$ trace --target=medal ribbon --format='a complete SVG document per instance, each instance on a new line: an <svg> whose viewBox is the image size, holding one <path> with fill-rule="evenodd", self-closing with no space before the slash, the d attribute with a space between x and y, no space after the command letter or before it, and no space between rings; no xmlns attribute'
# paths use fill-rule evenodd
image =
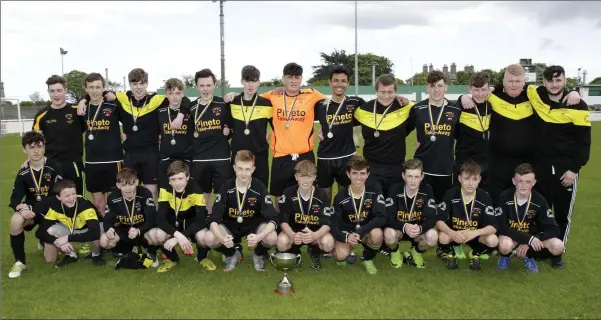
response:
<svg viewBox="0 0 601 320"><path fill-rule="evenodd" d="M519 214L517 200L517 199L514 193L514 207L516 212L516 216L520 227L522 225L526 217L531 203L532 193L530 193L526 208L524 212L523 218L520 221Z"/></svg>
<svg viewBox="0 0 601 320"><path fill-rule="evenodd" d="M302 201L300 193L300 187L297 191L297 199L301 213L301 217L303 218L303 221L306 214L304 211L303 204L302 206ZM312 187L308 208L308 212L310 212L312 204L315 187ZM306 228L307 227L307 223L305 223Z"/></svg>
<svg viewBox="0 0 601 320"><path fill-rule="evenodd" d="M383 121L389 110L394 102L394 101L389 105L386 108L383 113L379 122L377 122L377 114L378 116L376 109L377 104L377 100L378 99L374 100L373 112L374 116L374 120L375 130L377 131L379 127Z"/></svg>
<svg viewBox="0 0 601 320"><path fill-rule="evenodd" d="M248 129L248 126L251 120L255 109L255 105L258 97L258 94L255 94L255 96L254 100L252 104L252 108L248 120L246 119L246 115L243 95L241 98L241 108L242 114L244 121L245 125L245 129Z"/></svg>
<svg viewBox="0 0 601 320"><path fill-rule="evenodd" d="M349 186L349 194L350 192L353 208L356 214L356 221L354 221L358 224L360 224L360 214L362 210L364 200L365 192L365 186L364 188L361 195L359 208L357 209L355 202L355 198L353 194L352 190Z"/></svg>
<svg viewBox="0 0 601 320"><path fill-rule="evenodd" d="M461 194L462 198L463 206L466 218L469 224L471 225L472 218L474 205L475 203L475 192L474 195L471 205L469 215L466 208L467 203L466 203L464 195L463 190L461 190Z"/></svg>
<svg viewBox="0 0 601 320"><path fill-rule="evenodd" d="M444 104L444 99L443 101L443 105L439 113L438 118L435 125L432 112L432 106L429 102L428 104L428 108L430 120L432 127L432 136L436 135L436 130L434 129L438 126L442 116L444 112L444 108L446 107L446 104Z"/></svg>
<svg viewBox="0 0 601 320"><path fill-rule="evenodd" d="M340 103L330 123L327 122L327 112L329 108L330 103L332 100L333 99L329 99L326 108L326 122L328 125L328 132L331 132L331 130L340 111L342 107L344 102L345 102L346 97L345 95L343 99Z"/></svg>

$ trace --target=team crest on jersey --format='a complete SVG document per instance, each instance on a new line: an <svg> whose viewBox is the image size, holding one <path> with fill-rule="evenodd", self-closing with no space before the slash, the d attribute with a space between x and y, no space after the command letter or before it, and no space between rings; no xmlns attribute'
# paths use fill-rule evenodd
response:
<svg viewBox="0 0 601 320"><path fill-rule="evenodd" d="M351 104L349 104L346 106L347 112L352 113L354 110L354 106Z"/></svg>
<svg viewBox="0 0 601 320"><path fill-rule="evenodd" d="M66 119L66 121L69 125L70 124L73 122L73 115L69 113L65 115Z"/></svg>
<svg viewBox="0 0 601 320"><path fill-rule="evenodd" d="M250 205L250 206L254 206L257 200L257 198L251 197L250 197L247 199Z"/></svg>
<svg viewBox="0 0 601 320"><path fill-rule="evenodd" d="M110 108L104 108L102 111L105 116L106 117L110 117L111 113L112 113L112 109Z"/></svg>
<svg viewBox="0 0 601 320"><path fill-rule="evenodd" d="M219 117L221 114L221 107L214 107L213 109L212 107L212 112L213 112L215 116Z"/></svg>
<svg viewBox="0 0 601 320"><path fill-rule="evenodd" d="M473 211L473 217L477 217L480 216L481 212L481 209L479 208L474 208Z"/></svg>
<svg viewBox="0 0 601 320"><path fill-rule="evenodd" d="M534 210L528 210L527 214L529 218L533 218L535 215L536 211Z"/></svg>
<svg viewBox="0 0 601 320"><path fill-rule="evenodd" d="M423 198L422 200L421 198L417 200L416 205L418 209L423 207L424 203Z"/></svg>
<svg viewBox="0 0 601 320"><path fill-rule="evenodd" d="M52 177L51 178L51 173L45 173L44 176L44 180L45 178L47 182L50 182Z"/></svg>
<svg viewBox="0 0 601 320"><path fill-rule="evenodd" d="M372 199L366 199L364 205L366 207L364 208L368 210L369 209L372 207Z"/></svg>
<svg viewBox="0 0 601 320"><path fill-rule="evenodd" d="M452 121L454 118L454 113L450 111L446 112L445 113L445 117L446 117L448 121Z"/></svg>
<svg viewBox="0 0 601 320"><path fill-rule="evenodd" d="M134 209L136 213L137 212L141 211L141 204L140 202L136 202L135 205Z"/></svg>
<svg viewBox="0 0 601 320"><path fill-rule="evenodd" d="M317 204L313 205L312 206L312 210L314 215L318 215L319 214L320 206Z"/></svg>

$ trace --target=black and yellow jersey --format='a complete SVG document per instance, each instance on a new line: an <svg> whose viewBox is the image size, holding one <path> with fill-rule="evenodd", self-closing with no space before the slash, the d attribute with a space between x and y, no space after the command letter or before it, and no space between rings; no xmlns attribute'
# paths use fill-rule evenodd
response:
<svg viewBox="0 0 601 320"><path fill-rule="evenodd" d="M176 110L168 106L162 106L157 109L158 117L160 140L159 156L161 160L168 159L178 159L185 160L191 158L193 131L193 121L189 114L184 115L183 123L180 129L169 130L171 121L175 120L178 115L180 108ZM191 102L186 96L182 100L180 105L184 105L189 106ZM175 140L175 144L171 143Z"/></svg>
<svg viewBox="0 0 601 320"><path fill-rule="evenodd" d="M490 121L490 148L492 155L499 156L519 158L530 158L536 140L537 132L535 125L533 109L524 89L516 98L510 96L506 93L502 84L494 86L494 90L489 97L489 102L493 110Z"/></svg>
<svg viewBox="0 0 601 320"><path fill-rule="evenodd" d="M53 243L57 237L48 234L48 229L53 225L57 223L65 225L71 232L69 239L70 242L88 242L100 239L100 225L98 219L98 214L94 206L90 201L78 196L75 207L70 208L63 204L55 197L49 197L34 207L33 211L37 214L42 215L44 218L37 232L37 237L47 243ZM74 231L80 231L88 229L83 233L73 234Z"/></svg>
<svg viewBox="0 0 601 320"><path fill-rule="evenodd" d="M587 105L582 99L578 105L568 106L563 103L552 101L549 97L547 89L543 86L530 85L527 89L528 96L536 115L537 124L540 130L539 134L542 138L537 145L539 152L537 152L538 160L556 166L560 176L566 169L576 173L589 161L591 140L591 128L590 113ZM560 99L561 102L568 93L564 91Z"/></svg>
<svg viewBox="0 0 601 320"><path fill-rule="evenodd" d="M515 203L515 188L510 188L501 193L499 200L499 205L495 210L500 222L499 234L507 236L519 244L530 244L533 238L536 237L541 241L560 236L560 231L552 212L543 196L534 190L531 191L531 199L520 205Z"/></svg>
<svg viewBox="0 0 601 320"><path fill-rule="evenodd" d="M83 133L86 129L85 118L77 115L77 106L67 103L64 107L57 109L48 106L42 109L35 115L32 129L43 133L46 140L45 151L46 156L59 162L66 162L81 161L83 154L83 141L82 139Z"/></svg>
<svg viewBox="0 0 601 320"><path fill-rule="evenodd" d="M355 110L354 116L357 121L361 125L364 142L363 155L370 162L386 164L397 164L402 165L405 159L407 128L407 122L413 103L403 106L395 99L390 106L384 106L375 99L365 103Z"/></svg>
<svg viewBox="0 0 601 320"><path fill-rule="evenodd" d="M10 201L9 207L16 211L16 207L22 203L23 198L25 198L24 203L32 208L48 196L54 195L53 188L55 183L62 178L62 170L59 163L47 158L44 163L43 167L39 170L36 170L30 167L30 165L20 169L15 179ZM38 201L38 195L40 196L40 200Z"/></svg>
<svg viewBox="0 0 601 320"><path fill-rule="evenodd" d="M240 94L233 99L230 103L231 122L228 126L234 131L231 135L231 152L233 157L239 150L249 150L255 155L268 154L269 146L266 136L268 123L273 128L272 120L273 116L273 108L271 102L267 99L256 94L249 100L243 100L244 95Z"/></svg>
<svg viewBox="0 0 601 320"><path fill-rule="evenodd" d="M121 115L119 111L121 107L118 100L109 102L104 100L100 105L95 105L89 104L84 117L86 122L86 131L84 136L85 144L85 162L93 164L104 163L113 163L123 161L123 152L121 138L120 117Z"/></svg>
<svg viewBox="0 0 601 320"><path fill-rule="evenodd" d="M433 228L437 220L437 205L433 195L433 190L431 186L427 184L421 184L416 194L411 197L406 194L405 183L401 182L392 186L390 189L389 194L386 200L387 220L386 226L404 232L406 224L416 224L420 226L420 235Z"/></svg>
<svg viewBox="0 0 601 320"><path fill-rule="evenodd" d="M189 180L183 192L175 192L170 185L160 189L158 200L159 209L158 207L157 223L160 229L170 235L174 235L176 231L180 231L185 237L192 237L206 225L207 213L204 196L197 183L193 180Z"/></svg>
<svg viewBox="0 0 601 320"><path fill-rule="evenodd" d="M461 113L461 109L454 104L445 99L443 106L430 106L430 100L426 99L417 103L412 107L408 121L407 128L408 133L416 128L417 141L418 145L414 158L422 160L424 173L432 175L452 175L454 166L454 155L453 148L455 136L455 132Z"/></svg>
<svg viewBox="0 0 601 320"><path fill-rule="evenodd" d="M468 159L472 159L481 165L483 170L485 170L490 158L490 123L492 107L488 101L481 103L476 103L476 108L462 110L458 126L457 125L455 136L456 140L455 147L455 161L457 170L463 162ZM457 99L460 101L462 96Z"/></svg>
<svg viewBox="0 0 601 320"><path fill-rule="evenodd" d="M126 234L130 228L136 228L140 230L140 234L142 235L156 225L156 206L151 192L146 188L139 185L136 189L136 194L133 200L125 200L120 190L115 190L109 193L107 201L107 206L103 220L103 225L105 232L112 228L115 230L121 229Z"/></svg>
<svg viewBox="0 0 601 320"><path fill-rule="evenodd" d="M287 188L279 199L280 219L280 223L287 223L294 232L300 232L306 227L313 231L317 231L323 226L329 226L331 223L331 218L333 214L333 208L329 206L330 201L324 189L319 188L315 188L311 198L306 200L301 197L298 193L299 189L298 184Z"/></svg>
<svg viewBox="0 0 601 320"><path fill-rule="evenodd" d="M353 128L359 124L354 117L355 111L361 107L365 102L362 98L353 96L345 96L341 104L330 99L321 101L318 105L316 115L316 119L321 124L324 140L320 142L317 153L318 159L336 159L346 157L355 154L356 150L353 138ZM331 131L331 137L328 135Z"/></svg>
<svg viewBox="0 0 601 320"><path fill-rule="evenodd" d="M356 199L351 196L350 188L342 188L334 198L334 213L335 217L332 219L331 234L338 242L346 242L346 232L355 232L362 238L375 228L382 228L386 223L386 200L380 188L376 185L368 183L365 186L365 191L362 198Z"/></svg>
<svg viewBox="0 0 601 320"><path fill-rule="evenodd" d="M190 129L193 135L191 152L193 161L199 161L230 160L230 155L228 138L223 134L224 126L231 122L230 117L230 108L221 97L214 96L207 105L202 105L200 97L190 103L190 117L193 125Z"/></svg>
<svg viewBox="0 0 601 320"><path fill-rule="evenodd" d="M474 199L468 203L464 203L460 186L455 186L446 192L442 202L440 202L438 210L438 220L444 222L453 230L475 230L483 228L487 226L492 226L498 229L497 220L490 195L485 190L478 188L475 195Z"/></svg>

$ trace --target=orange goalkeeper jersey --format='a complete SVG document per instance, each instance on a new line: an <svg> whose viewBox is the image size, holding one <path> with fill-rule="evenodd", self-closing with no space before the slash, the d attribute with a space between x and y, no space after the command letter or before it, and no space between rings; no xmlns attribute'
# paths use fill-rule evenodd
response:
<svg viewBox="0 0 601 320"><path fill-rule="evenodd" d="M270 100L273 107L273 125L274 131L271 137L271 149L274 157L279 157L294 154L300 154L313 151L314 143L313 129L316 103L327 98L318 91L312 88L301 89L297 96L288 96L284 94L276 94L271 91L261 94L261 97Z"/></svg>

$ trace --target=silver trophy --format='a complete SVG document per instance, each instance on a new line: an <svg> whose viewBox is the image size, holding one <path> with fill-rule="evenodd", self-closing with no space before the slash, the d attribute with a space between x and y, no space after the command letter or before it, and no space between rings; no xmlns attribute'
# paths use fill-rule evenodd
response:
<svg viewBox="0 0 601 320"><path fill-rule="evenodd" d="M291 295L295 293L292 282L288 279L287 275L287 271L291 270L297 267L300 263L300 255L289 253L278 253L270 256L272 264L277 268L284 271L284 277L279 283L278 281L277 288L273 290L279 295Z"/></svg>

